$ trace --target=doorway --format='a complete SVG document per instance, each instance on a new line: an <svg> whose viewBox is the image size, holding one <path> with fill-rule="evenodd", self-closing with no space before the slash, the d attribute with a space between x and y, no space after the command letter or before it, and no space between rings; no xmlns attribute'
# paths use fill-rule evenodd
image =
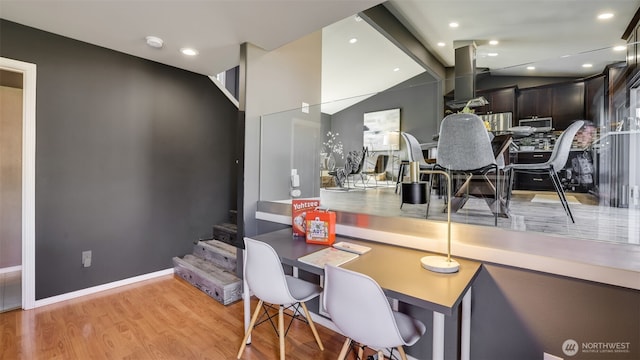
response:
<svg viewBox="0 0 640 360"><path fill-rule="evenodd" d="M0 288L0 312L17 308L29 309L35 307L35 125L36 65L0 57L0 214Z"/></svg>
<svg viewBox="0 0 640 360"><path fill-rule="evenodd" d="M21 217L22 209L22 145L23 91L23 74L2 69L0 73L0 215L0 312L20 308L22 303L21 298L21 278L22 258L21 254L22 240L22 221Z"/></svg>

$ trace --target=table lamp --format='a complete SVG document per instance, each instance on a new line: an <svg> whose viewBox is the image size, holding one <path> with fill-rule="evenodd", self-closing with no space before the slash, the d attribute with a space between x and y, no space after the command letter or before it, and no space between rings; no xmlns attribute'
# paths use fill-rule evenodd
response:
<svg viewBox="0 0 640 360"><path fill-rule="evenodd" d="M447 256L439 256L435 255L422 257L420 261L423 268L434 272L443 273L454 273L459 271L460 264L455 260L451 259L451 201L450 196L452 189L450 174L444 171L438 170L422 170L421 173L434 174L440 174L445 176L447 180L447 195L449 198L447 202Z"/></svg>

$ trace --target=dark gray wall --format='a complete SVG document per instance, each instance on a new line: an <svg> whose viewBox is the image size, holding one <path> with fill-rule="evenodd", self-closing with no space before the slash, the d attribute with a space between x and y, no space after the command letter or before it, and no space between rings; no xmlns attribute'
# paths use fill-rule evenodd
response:
<svg viewBox="0 0 640 360"><path fill-rule="evenodd" d="M470 358L476 360L542 360L544 352L566 359L585 360L630 360L640 359L640 292L629 289L492 264L484 264L472 287L471 349ZM455 359L459 357L457 333L459 317L458 313L445 317L446 346L445 359ZM426 336L406 352L419 359L429 359L431 355L431 334L428 329ZM431 312L404 304L402 311L422 320L429 330L433 328ZM570 339L575 340L580 350L573 356L567 356L563 351L563 343ZM613 352L603 349L601 344L614 344L628 348ZM582 350L583 346L589 347L588 352Z"/></svg>
<svg viewBox="0 0 640 360"><path fill-rule="evenodd" d="M400 127L401 131L411 133L421 142L432 142L432 136L438 133L439 124L442 117L438 108L438 99L443 95L438 92L437 82L429 74L425 72L390 89L375 95L348 108L336 113L331 116L331 130L339 133L346 152L361 149L363 145L363 119L364 113L396 108L400 108L401 114ZM338 165L342 164L341 160L337 159ZM401 140L401 148L405 147Z"/></svg>
<svg viewBox="0 0 640 360"><path fill-rule="evenodd" d="M237 110L207 77L5 21L0 21L0 56L37 64L36 208L36 298L39 299L172 267L172 257L191 252L192 241L211 236L213 224L227 220L229 210L235 208L234 135L236 130ZM90 268L81 268L81 252L85 250L93 250L93 262Z"/></svg>
<svg viewBox="0 0 640 360"><path fill-rule="evenodd" d="M545 352L567 359L627 360L640 359L640 292L635 290L496 265L485 264L472 288L471 358L481 360L499 359L540 360ZM575 339L581 349L584 343L588 347L601 346L597 343L629 343L628 351L609 352L601 349L590 349L591 352L580 351L572 357L563 354L562 345L568 339Z"/></svg>

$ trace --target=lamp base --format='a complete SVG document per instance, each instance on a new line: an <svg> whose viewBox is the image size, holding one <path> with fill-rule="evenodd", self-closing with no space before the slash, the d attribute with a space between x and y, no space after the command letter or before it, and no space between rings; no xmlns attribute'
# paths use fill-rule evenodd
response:
<svg viewBox="0 0 640 360"><path fill-rule="evenodd" d="M458 262L452 259L448 261L447 257L441 256L426 256L420 259L422 267L426 269L434 272L443 273L454 273L459 271L460 266Z"/></svg>

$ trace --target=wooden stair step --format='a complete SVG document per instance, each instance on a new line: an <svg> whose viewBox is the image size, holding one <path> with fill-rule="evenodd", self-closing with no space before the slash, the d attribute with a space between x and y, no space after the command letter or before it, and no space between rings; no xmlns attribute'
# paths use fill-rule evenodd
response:
<svg viewBox="0 0 640 360"><path fill-rule="evenodd" d="M193 255L197 256L213 263L217 266L227 271L235 272L237 265L237 249L236 247L224 242L216 240L210 240L206 241L199 241L193 248Z"/></svg>
<svg viewBox="0 0 640 360"><path fill-rule="evenodd" d="M237 247L243 247L238 245L237 234L237 225L229 223L218 224L213 226L213 238L220 241L233 245Z"/></svg>
<svg viewBox="0 0 640 360"><path fill-rule="evenodd" d="M182 278L224 305L230 304L242 298L242 280L236 276L234 272L219 268L211 262L203 259L194 255L189 254L182 258L176 257L173 258L174 268L175 273Z"/></svg>

